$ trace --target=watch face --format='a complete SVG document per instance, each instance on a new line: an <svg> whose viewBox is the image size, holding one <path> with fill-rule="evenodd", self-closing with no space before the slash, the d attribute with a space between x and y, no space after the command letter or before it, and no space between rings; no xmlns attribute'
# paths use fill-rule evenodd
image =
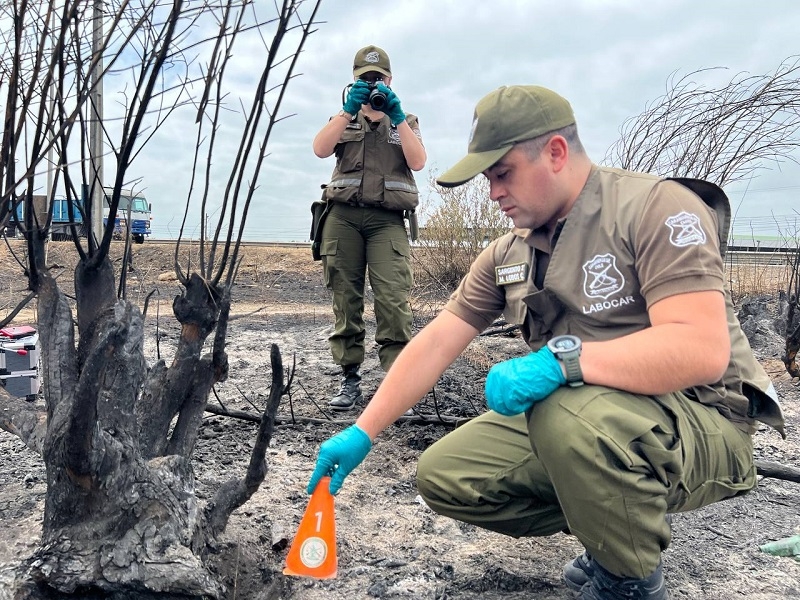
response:
<svg viewBox="0 0 800 600"><path fill-rule="evenodd" d="M553 346L558 350L563 351L568 351L573 349L578 346L578 342L571 336L560 336L553 339L552 342Z"/></svg>

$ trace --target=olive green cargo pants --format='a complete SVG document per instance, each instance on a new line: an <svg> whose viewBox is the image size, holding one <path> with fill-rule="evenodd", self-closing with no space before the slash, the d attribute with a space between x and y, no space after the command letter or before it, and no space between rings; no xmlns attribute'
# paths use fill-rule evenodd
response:
<svg viewBox="0 0 800 600"><path fill-rule="evenodd" d="M411 337L413 320L408 298L412 285L412 274L410 260L410 248L402 212L369 207L356 207L335 202L324 225L321 252L325 284L332 293L332 303L335 320L334 331L329 339L333 360L338 365L362 364L365 350L364 296L366 271L374 294L374 307L376 322L375 340L379 346L378 355L382 368L387 371Z"/></svg>
<svg viewBox="0 0 800 600"><path fill-rule="evenodd" d="M644 578L653 572L672 537L665 514L693 509L747 492L757 484L750 436L733 425L718 412L679 393L655 397L634 395L603 387L586 385L578 388L563 387L535 406L529 416L505 417L490 410L447 435L425 451L418 462L417 489L433 510L450 517L515 537L551 535L568 528L603 567L622 577Z"/></svg>

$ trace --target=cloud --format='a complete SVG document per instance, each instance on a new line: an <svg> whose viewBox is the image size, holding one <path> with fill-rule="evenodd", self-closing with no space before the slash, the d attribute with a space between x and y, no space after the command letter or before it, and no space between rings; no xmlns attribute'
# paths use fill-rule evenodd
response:
<svg viewBox="0 0 800 600"><path fill-rule="evenodd" d="M568 0L558 3L500 0L463 0L397 3L393 6L366 0L326 1L321 6L318 29L307 41L280 113L292 116L275 126L251 211L248 233L252 238L303 241L308 237L311 202L319 197L319 185L329 179L335 159L317 159L310 150L313 136L341 106L342 89L351 79L352 59L357 49L371 43L382 47L390 54L394 77L393 85L406 111L418 115L429 159L427 168L416 175L424 194L431 169L442 172L465 153L474 104L497 86L514 83L536 83L555 88L572 102L586 148L595 161L600 161L618 136L620 125L665 92L669 76L711 67L726 67L709 75L709 85L726 82L740 70L759 75L773 71L785 59L796 52L796 33L800 28L800 4L769 0L756 3L734 0L630 2L626 0ZM166 126L142 155L131 172L141 177L155 211L154 232L159 238L174 234L183 207L194 140L188 134L191 117L185 114ZM786 163L779 169L762 172L746 194L740 186L728 191L742 216L787 212L799 169ZM250 98L263 66L265 47L254 37L234 50L232 109L236 97ZM236 148L233 114L220 139L219 167ZM212 184L216 195L221 195L225 182L221 176ZM258 8L265 16L272 5L259 1Z"/></svg>

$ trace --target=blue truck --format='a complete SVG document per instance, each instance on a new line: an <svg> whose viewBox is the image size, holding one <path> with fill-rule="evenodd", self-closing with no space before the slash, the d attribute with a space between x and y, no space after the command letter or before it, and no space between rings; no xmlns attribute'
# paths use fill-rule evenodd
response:
<svg viewBox="0 0 800 600"><path fill-rule="evenodd" d="M147 236L151 235L152 206L142 194L134 194L129 190L122 189L114 229L116 236L123 237L127 234L127 225L129 217L131 224L130 228L132 240L136 243L142 244ZM104 226L108 219L111 188L105 188L103 211Z"/></svg>
<svg viewBox="0 0 800 600"><path fill-rule="evenodd" d="M151 222L152 218L151 205L141 194L134 195L129 190L122 190L120 201L115 221L114 234L117 239L124 239L128 230L128 218L131 223L131 238L136 243L143 243L146 236L151 235ZM85 237L89 229L84 222L84 214L79 208L82 204L82 200L73 200L72 215L70 215L69 204L66 198L62 196L58 196L53 199L53 216L51 226L52 240L64 240L71 239L71 227L76 226L79 236ZM104 193L103 220L104 226L108 220L111 189L106 188ZM15 237L17 232L14 221L12 216L6 227L6 236ZM23 223L23 204L19 203L16 208L16 213L20 223Z"/></svg>

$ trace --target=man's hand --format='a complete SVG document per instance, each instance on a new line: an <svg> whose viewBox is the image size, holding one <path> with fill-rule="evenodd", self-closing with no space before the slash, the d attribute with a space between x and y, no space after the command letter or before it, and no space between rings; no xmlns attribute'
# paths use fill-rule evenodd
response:
<svg viewBox="0 0 800 600"><path fill-rule="evenodd" d="M342 109L347 113L353 115L357 114L363 104L368 102L370 92L368 83L358 79L349 89L347 97Z"/></svg>
<svg viewBox="0 0 800 600"><path fill-rule="evenodd" d="M504 361L493 366L488 373L485 385L485 394L489 408L506 416L512 416L526 411L536 402L547 397L560 386L567 382L562 370L561 365L550 350L546 347L525 356Z"/></svg>
<svg viewBox="0 0 800 600"><path fill-rule="evenodd" d="M321 444L315 469L307 486L307 493L311 494L323 476L330 475L331 479L329 488L331 495L338 493L347 475L362 462L370 450L372 443L366 432L356 425L352 425L340 433Z"/></svg>
<svg viewBox="0 0 800 600"><path fill-rule="evenodd" d="M395 92L385 85L379 83L376 88L385 94L387 98L383 111L390 119L392 125L396 126L405 120L406 116L401 107L400 101Z"/></svg>

